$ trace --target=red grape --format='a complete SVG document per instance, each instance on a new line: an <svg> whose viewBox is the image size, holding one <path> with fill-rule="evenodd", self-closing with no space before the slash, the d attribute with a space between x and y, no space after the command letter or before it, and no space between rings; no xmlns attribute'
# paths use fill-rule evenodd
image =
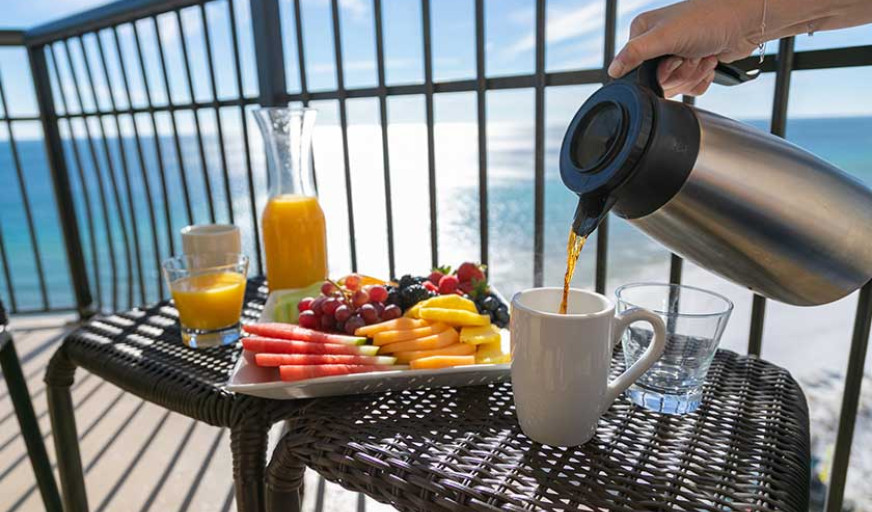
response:
<svg viewBox="0 0 872 512"><path fill-rule="evenodd" d="M364 322L368 325L378 322L378 314L376 308L371 304L365 304L359 308L358 312L361 318L363 318Z"/></svg>
<svg viewBox="0 0 872 512"><path fill-rule="evenodd" d="M310 310L308 310L300 313L298 321L300 326L306 328L312 329L317 328L320 326L319 320L316 314Z"/></svg>
<svg viewBox="0 0 872 512"><path fill-rule="evenodd" d="M347 321L351 317L352 313L351 309L347 305L341 304L343 305L338 306L334 312L334 316L337 322L343 323Z"/></svg>
<svg viewBox="0 0 872 512"><path fill-rule="evenodd" d="M363 290L356 290L352 296L352 302L353 306L358 308L368 303L370 298L368 293Z"/></svg>
<svg viewBox="0 0 872 512"><path fill-rule="evenodd" d="M332 316L336 310L340 305L339 301L334 298L329 298L325 300L321 307L321 309L324 315Z"/></svg>
<svg viewBox="0 0 872 512"><path fill-rule="evenodd" d="M381 315L382 320L386 321L398 318L402 315L402 310L397 306L392 304L385 307L384 311Z"/></svg>
<svg viewBox="0 0 872 512"><path fill-rule="evenodd" d="M375 308L379 316L382 314L385 308L385 305L380 302L371 302L371 303Z"/></svg>
<svg viewBox="0 0 872 512"><path fill-rule="evenodd" d="M311 309L311 305L314 300L312 297L306 297L301 299L297 306L299 312L307 311Z"/></svg>
<svg viewBox="0 0 872 512"><path fill-rule="evenodd" d="M329 281L325 281L321 287L321 293L325 296L331 296L338 291L335 285Z"/></svg>
<svg viewBox="0 0 872 512"><path fill-rule="evenodd" d="M358 290L360 287L361 280L359 275L355 274L351 274L345 278L344 286L349 290L352 291Z"/></svg>
<svg viewBox="0 0 872 512"><path fill-rule="evenodd" d="M370 301L382 303L388 298L388 293L386 289L382 286L377 285L370 288L369 291Z"/></svg>
<svg viewBox="0 0 872 512"><path fill-rule="evenodd" d="M335 331L340 332L345 332L345 322L341 322L337 321L335 324Z"/></svg>
<svg viewBox="0 0 872 512"><path fill-rule="evenodd" d="M366 325L363 319L358 315L354 315L348 319L345 323L345 332L350 335L354 335L355 331L360 328Z"/></svg>
<svg viewBox="0 0 872 512"><path fill-rule="evenodd" d="M310 308L311 311L318 315L321 315L323 311L322 309L323 305L327 298L322 296L317 298L311 303Z"/></svg>
<svg viewBox="0 0 872 512"><path fill-rule="evenodd" d="M331 331L335 327L335 323L333 317L325 314L321 317L320 322L320 326L322 330L327 331Z"/></svg>

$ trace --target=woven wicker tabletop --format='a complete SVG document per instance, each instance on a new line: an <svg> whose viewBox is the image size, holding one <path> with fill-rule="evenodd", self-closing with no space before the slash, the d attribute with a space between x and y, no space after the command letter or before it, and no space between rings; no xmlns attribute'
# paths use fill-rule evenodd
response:
<svg viewBox="0 0 872 512"><path fill-rule="evenodd" d="M265 465L268 429L275 422L292 413L297 407L294 402L280 402L231 393L223 389L241 352L238 345L193 349L184 345L180 338L177 310L168 301L107 316L97 316L66 337L50 363L45 377L48 388L49 407L56 444L66 448L59 452L59 467L66 510L84 510L86 501L72 405L69 391L74 379L76 367L80 367L148 401L209 424L230 428L238 506L240 510L261 510L263 503L263 469ZM262 279L252 279L247 287L243 321L250 322L258 318L268 294Z"/></svg>
<svg viewBox="0 0 872 512"><path fill-rule="evenodd" d="M702 407L691 415L671 416L645 411L620 398L600 421L596 437L584 446L570 449L549 447L531 441L521 433L514 410L510 383L466 388L411 391L315 400L307 404L276 449L267 471L267 503L270 510L292 510L300 498L295 494L305 466L313 468L328 479L403 510L742 510L808 510L809 480L809 446L808 413L804 395L789 373L767 362L719 350L708 376ZM617 356L612 365L617 372L621 365Z"/></svg>

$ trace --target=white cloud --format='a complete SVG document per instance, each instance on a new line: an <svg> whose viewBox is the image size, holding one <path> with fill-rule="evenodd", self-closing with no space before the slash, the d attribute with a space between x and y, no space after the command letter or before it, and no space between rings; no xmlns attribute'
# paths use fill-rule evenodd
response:
<svg viewBox="0 0 872 512"><path fill-rule="evenodd" d="M561 43L570 39L581 38L596 33L596 37L600 37L604 22L604 2L596 2L572 9L551 9L548 15L548 21L546 27L546 41L551 44ZM530 31L506 49L507 53L511 55L533 50L535 46L535 31ZM649 4L653 0L627 0L619 2L619 16L625 15Z"/></svg>

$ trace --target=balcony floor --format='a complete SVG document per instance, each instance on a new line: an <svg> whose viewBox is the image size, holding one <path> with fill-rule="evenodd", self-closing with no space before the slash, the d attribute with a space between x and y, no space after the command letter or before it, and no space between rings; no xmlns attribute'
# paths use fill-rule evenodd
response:
<svg viewBox="0 0 872 512"><path fill-rule="evenodd" d="M203 424L148 403L82 370L77 370L77 379L72 392L90 506L93 511L130 510L184 510L221 511L234 510L229 431ZM49 316L36 318L17 318L12 320L12 332L50 457L55 461L43 379L45 366L65 333L71 328L70 317ZM0 489L0 511L40 511L43 507L5 383L0 380ZM305 511L385 511L394 509L326 482L314 472L307 471L304 507ZM280 432L278 425L270 434L274 444Z"/></svg>

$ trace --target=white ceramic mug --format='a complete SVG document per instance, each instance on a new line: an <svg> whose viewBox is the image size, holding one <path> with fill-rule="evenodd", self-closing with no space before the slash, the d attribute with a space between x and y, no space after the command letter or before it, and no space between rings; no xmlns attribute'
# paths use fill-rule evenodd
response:
<svg viewBox="0 0 872 512"><path fill-rule="evenodd" d="M182 228L181 232L183 251L185 255L194 256L202 256L208 254L241 254L241 237L239 227L232 224L202 224L200 225L192 225Z"/></svg>
<svg viewBox="0 0 872 512"><path fill-rule="evenodd" d="M534 441L554 446L575 446L585 443L594 436L598 420L616 398L657 361L665 347L665 325L659 316L647 310L635 308L616 315L614 304L604 295L577 289L570 289L566 316L558 313L563 288L535 288L516 293L512 300L511 324L512 360L511 374L516 411L522 431ZM608 381L612 351L627 327L635 321L646 321L653 327L654 339L640 359L614 380Z"/></svg>

